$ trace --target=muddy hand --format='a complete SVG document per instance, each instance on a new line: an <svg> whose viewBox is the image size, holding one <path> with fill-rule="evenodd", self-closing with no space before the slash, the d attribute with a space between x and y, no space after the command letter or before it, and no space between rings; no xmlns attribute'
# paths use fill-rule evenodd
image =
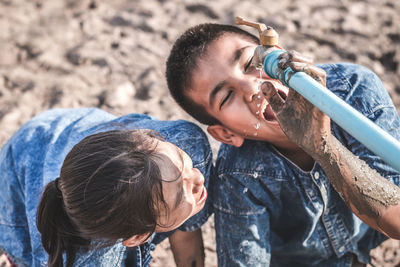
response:
<svg viewBox="0 0 400 267"><path fill-rule="evenodd" d="M319 154L325 143L330 135L330 118L327 116L298 93L291 89L286 99L283 99L275 88L271 82L264 82L261 87L261 89L265 97L270 104L283 131L290 140L295 143L305 151L312 156Z"/></svg>
<svg viewBox="0 0 400 267"><path fill-rule="evenodd" d="M296 51L292 50L293 51L287 51L278 56L278 66L281 70L285 70L287 67L291 67L292 71L299 72L301 71L306 73L326 87L326 72L322 69L314 65L313 64L313 60L302 55Z"/></svg>

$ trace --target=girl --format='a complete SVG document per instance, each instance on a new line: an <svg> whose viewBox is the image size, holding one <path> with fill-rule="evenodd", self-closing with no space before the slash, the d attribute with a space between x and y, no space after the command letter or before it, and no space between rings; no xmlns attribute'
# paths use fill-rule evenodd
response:
<svg viewBox="0 0 400 267"><path fill-rule="evenodd" d="M187 233L172 230L195 231L206 221L211 212L207 195L208 178L212 172L212 159L210 147L204 134L196 125L183 121L160 121L145 115L132 114L117 118L99 109L76 109L72 110L54 110L43 113L25 124L0 151L1 208L0 225L1 233L0 246L18 266L64 266L133 266L147 266L151 260L150 251L158 243L169 235L176 262L183 265L203 265L201 230ZM180 253L184 247L186 253Z"/></svg>

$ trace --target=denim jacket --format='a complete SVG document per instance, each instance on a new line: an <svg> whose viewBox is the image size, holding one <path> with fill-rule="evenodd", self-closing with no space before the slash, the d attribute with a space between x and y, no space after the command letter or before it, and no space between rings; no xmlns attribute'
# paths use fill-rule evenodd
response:
<svg viewBox="0 0 400 267"><path fill-rule="evenodd" d="M316 162L311 171L307 172L302 170L279 152L270 143L246 140L242 147L238 148L227 145L221 145L217 161L217 178L215 184L214 205L218 260L220 266L350 266L354 254L363 263L369 262L369 251L383 241L385 237L365 224L355 216L332 186L320 165ZM327 73L327 87L333 92L400 141L400 122L398 114L389 96L378 77L365 68L350 63L320 65ZM347 148L375 169L385 178L398 185L400 175L332 121L332 132Z"/></svg>
<svg viewBox="0 0 400 267"><path fill-rule="evenodd" d="M49 182L59 176L61 166L66 155L76 143L88 135L103 131L118 129L135 129L140 128L156 130L168 141L180 147L192 158L194 166L202 172L206 180L204 184L208 187L213 168L211 151L207 138L200 128L191 123L184 121L161 121L145 115L131 114L119 118L98 109L88 108L84 109L58 109L45 112L32 119L22 126L2 148L0 152L0 248L5 251L18 266L47 266L47 255L41 244L41 238L36 226L36 217L37 207L44 186ZM120 243L104 248L93 249L86 253L79 252L75 261L75 266L148 266L151 259L150 252L160 242L171 233L154 234L146 244L128 250ZM205 205L204 209L184 223L179 229L185 231L192 231L200 227L207 219L211 212L211 195Z"/></svg>

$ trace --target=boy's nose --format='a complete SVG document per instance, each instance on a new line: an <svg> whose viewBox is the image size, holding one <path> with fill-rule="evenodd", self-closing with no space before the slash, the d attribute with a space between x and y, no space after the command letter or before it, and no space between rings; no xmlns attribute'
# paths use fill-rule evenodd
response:
<svg viewBox="0 0 400 267"><path fill-rule="evenodd" d="M249 84L243 87L242 88L244 95L244 97L247 102L251 102L255 100L260 91L259 92L258 86L256 86L252 84Z"/></svg>

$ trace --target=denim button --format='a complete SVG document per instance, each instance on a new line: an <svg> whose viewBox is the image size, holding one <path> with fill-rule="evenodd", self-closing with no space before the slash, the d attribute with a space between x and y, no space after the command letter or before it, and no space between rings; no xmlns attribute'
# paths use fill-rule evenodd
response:
<svg viewBox="0 0 400 267"><path fill-rule="evenodd" d="M155 249L155 245L153 244L150 245L150 250L154 251Z"/></svg>
<svg viewBox="0 0 400 267"><path fill-rule="evenodd" d="M315 172L314 177L316 178L314 179L319 179L319 172Z"/></svg>

